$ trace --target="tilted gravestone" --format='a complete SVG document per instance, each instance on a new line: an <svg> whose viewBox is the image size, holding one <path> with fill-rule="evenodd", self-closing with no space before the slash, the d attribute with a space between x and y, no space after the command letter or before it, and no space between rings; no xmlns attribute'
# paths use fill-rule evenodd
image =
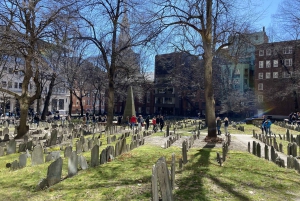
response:
<svg viewBox="0 0 300 201"><path fill-rule="evenodd" d="M84 156L80 155L78 157L78 161L79 165L82 170L86 170L88 167L87 161L86 160Z"/></svg>
<svg viewBox="0 0 300 201"><path fill-rule="evenodd" d="M26 147L28 150L32 150L33 144L33 142L32 141L28 141Z"/></svg>
<svg viewBox="0 0 300 201"><path fill-rule="evenodd" d="M32 153L32 159L31 157L32 165L36 165L43 164L44 162L44 156L42 147L38 145L39 146L34 147L34 149Z"/></svg>
<svg viewBox="0 0 300 201"><path fill-rule="evenodd" d="M6 134L4 136L4 141L9 141L9 136L10 135Z"/></svg>
<svg viewBox="0 0 300 201"><path fill-rule="evenodd" d="M71 177L77 174L78 170L78 156L76 152L75 151L71 153L69 158L68 161L68 177Z"/></svg>
<svg viewBox="0 0 300 201"><path fill-rule="evenodd" d="M51 186L59 182L60 182L62 173L62 169L63 161L61 157L60 157L54 161L54 162L50 164L48 168L47 177L48 185Z"/></svg>
<svg viewBox="0 0 300 201"><path fill-rule="evenodd" d="M88 150L88 143L86 142L82 145L83 151L84 152L88 152L89 148Z"/></svg>
<svg viewBox="0 0 300 201"><path fill-rule="evenodd" d="M11 140L7 143L7 147L6 154L8 155L14 153L16 153L16 142L13 138L13 140Z"/></svg>

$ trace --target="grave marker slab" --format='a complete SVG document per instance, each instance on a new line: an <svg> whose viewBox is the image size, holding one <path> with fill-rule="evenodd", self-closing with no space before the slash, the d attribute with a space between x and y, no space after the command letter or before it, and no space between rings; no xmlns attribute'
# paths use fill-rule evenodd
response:
<svg viewBox="0 0 300 201"><path fill-rule="evenodd" d="M61 157L57 159L52 163L50 164L48 168L47 177L48 185L51 186L59 182L60 182L61 178L62 170L63 161Z"/></svg>
<svg viewBox="0 0 300 201"><path fill-rule="evenodd" d="M14 153L16 153L16 142L13 138L13 140L10 140L7 144L7 149L6 154L8 155Z"/></svg>
<svg viewBox="0 0 300 201"><path fill-rule="evenodd" d="M69 158L68 161L68 177L71 177L77 174L78 170L78 156L76 152L75 151L71 153Z"/></svg>
<svg viewBox="0 0 300 201"><path fill-rule="evenodd" d="M25 152L23 155L22 153L19 157L19 167L21 168L26 167L27 161L27 155Z"/></svg>
<svg viewBox="0 0 300 201"><path fill-rule="evenodd" d="M32 153L32 159L31 157L32 165L36 165L43 164L44 162L44 158L43 151L42 147L38 145L39 146L34 147L34 149Z"/></svg>

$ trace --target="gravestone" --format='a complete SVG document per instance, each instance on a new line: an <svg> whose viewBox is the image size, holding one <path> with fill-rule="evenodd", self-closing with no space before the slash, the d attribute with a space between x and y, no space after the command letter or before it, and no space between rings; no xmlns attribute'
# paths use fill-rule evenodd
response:
<svg viewBox="0 0 300 201"><path fill-rule="evenodd" d="M88 141L88 148L89 150L93 148L92 147L94 146L94 143L95 139L92 139Z"/></svg>
<svg viewBox="0 0 300 201"><path fill-rule="evenodd" d="M16 170L19 169L19 164L17 160L16 160L12 162L11 165L10 169L12 170Z"/></svg>
<svg viewBox="0 0 300 201"><path fill-rule="evenodd" d="M83 151L84 152L88 152L89 148L88 150L88 143L86 142L82 145Z"/></svg>
<svg viewBox="0 0 300 201"><path fill-rule="evenodd" d="M19 167L21 168L26 167L27 161L27 155L25 152L23 155L22 153L19 157Z"/></svg>
<svg viewBox="0 0 300 201"><path fill-rule="evenodd" d="M47 177L48 185L51 186L59 182L60 182L62 173L62 169L63 161L61 157L60 157L54 161L54 162L50 164L48 168Z"/></svg>
<svg viewBox="0 0 300 201"><path fill-rule="evenodd" d="M13 140L11 140L7 143L7 147L6 154L8 155L14 153L16 153L16 142L13 138Z"/></svg>
<svg viewBox="0 0 300 201"><path fill-rule="evenodd" d="M1 145L0 147L0 157L3 156L4 156L4 149Z"/></svg>
<svg viewBox="0 0 300 201"><path fill-rule="evenodd" d="M20 144L19 145L19 151L18 149L19 153L21 152L25 152L26 150L27 144L23 143L22 143Z"/></svg>
<svg viewBox="0 0 300 201"><path fill-rule="evenodd" d="M38 146L34 147L34 149L32 153L32 159L31 157L32 165L37 165L42 164L44 163L44 159L43 150L41 146L37 145Z"/></svg>
<svg viewBox="0 0 300 201"><path fill-rule="evenodd" d="M51 152L46 156L45 161L46 162L57 160L59 157L60 159L60 151L54 151L52 152Z"/></svg>
<svg viewBox="0 0 300 201"><path fill-rule="evenodd" d="M100 146L96 145L92 148L91 153L91 167L95 167L99 165L99 147Z"/></svg>
<svg viewBox="0 0 300 201"><path fill-rule="evenodd" d="M84 156L80 155L78 157L78 161L79 165L82 170L86 170L88 167L87 161L86 160Z"/></svg>
<svg viewBox="0 0 300 201"><path fill-rule="evenodd" d="M82 153L82 145L81 141L77 141L79 142L76 142L76 153L78 154Z"/></svg>
<svg viewBox="0 0 300 201"><path fill-rule="evenodd" d="M80 141L83 145L84 144L86 140L85 140L84 136L82 136L80 137Z"/></svg>
<svg viewBox="0 0 300 201"><path fill-rule="evenodd" d="M74 151L73 153L72 151L68 160L68 177L71 177L77 174L78 170L78 156L76 152Z"/></svg>
<svg viewBox="0 0 300 201"><path fill-rule="evenodd" d="M26 147L28 150L32 150L33 144L33 142L32 141L28 141Z"/></svg>
<svg viewBox="0 0 300 201"><path fill-rule="evenodd" d="M100 156L100 165L103 164L105 164L107 162L107 158L106 149L103 149Z"/></svg>
<svg viewBox="0 0 300 201"><path fill-rule="evenodd" d="M6 127L5 127L2 132L3 135L8 134L9 134L9 129Z"/></svg>
<svg viewBox="0 0 300 201"><path fill-rule="evenodd" d="M64 151L64 155L65 159L66 157L70 157L72 153L72 147L71 146L67 146Z"/></svg>
<svg viewBox="0 0 300 201"><path fill-rule="evenodd" d="M187 162L187 142L185 141L183 141L182 146L182 152L183 160L183 164L186 164Z"/></svg>
<svg viewBox="0 0 300 201"><path fill-rule="evenodd" d="M58 132L55 128L53 131L52 129L50 140L48 145L51 146L56 145L57 139L57 132Z"/></svg>
<svg viewBox="0 0 300 201"><path fill-rule="evenodd" d="M269 160L269 147L265 144L264 152L265 154L265 159L268 160Z"/></svg>
<svg viewBox="0 0 300 201"><path fill-rule="evenodd" d="M9 136L10 135L6 134L4 136L4 141L9 141Z"/></svg>

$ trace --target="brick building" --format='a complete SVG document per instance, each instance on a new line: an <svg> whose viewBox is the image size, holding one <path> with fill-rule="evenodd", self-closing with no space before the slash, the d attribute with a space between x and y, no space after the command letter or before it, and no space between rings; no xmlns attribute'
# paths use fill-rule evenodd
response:
<svg viewBox="0 0 300 201"><path fill-rule="evenodd" d="M270 115L283 115L285 116L294 111L299 111L299 86L296 85L299 81L300 53L300 41L284 41L282 42L266 43L256 46L255 57L255 85L257 101L258 102L257 109L258 109L257 113L259 116L263 114Z"/></svg>

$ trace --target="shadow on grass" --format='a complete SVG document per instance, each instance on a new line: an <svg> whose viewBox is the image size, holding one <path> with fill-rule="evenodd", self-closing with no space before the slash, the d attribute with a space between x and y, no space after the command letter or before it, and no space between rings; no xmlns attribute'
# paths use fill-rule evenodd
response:
<svg viewBox="0 0 300 201"><path fill-rule="evenodd" d="M203 148L197 151L197 153L192 156L189 163L193 164L191 165L187 164L182 173L182 177L177 182L179 190L175 191L174 197L178 200L211 200L211 196L207 195L213 192L204 186L204 178L208 178L214 182L214 185L218 188L226 190L229 194L233 195L237 199L246 201L251 200L241 193L234 190L234 186L231 186L226 183L219 180L217 175L213 176L207 173L210 171L208 166L211 165L211 160L212 154L217 153L213 149L216 145L213 143L207 143ZM188 172L187 175L183 173Z"/></svg>

